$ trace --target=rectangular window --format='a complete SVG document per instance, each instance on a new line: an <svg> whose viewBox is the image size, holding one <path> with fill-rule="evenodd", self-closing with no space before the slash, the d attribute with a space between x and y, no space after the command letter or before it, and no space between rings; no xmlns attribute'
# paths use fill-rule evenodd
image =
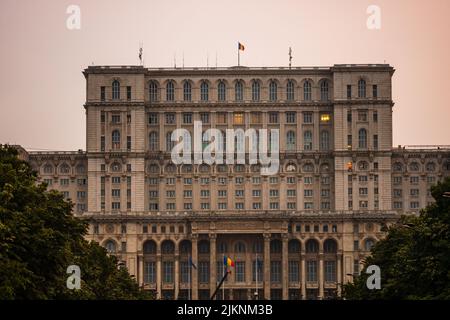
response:
<svg viewBox="0 0 450 320"><path fill-rule="evenodd" d="M289 282L299 282L299 262L297 261L289 261L288 264L288 276Z"/></svg>
<svg viewBox="0 0 450 320"><path fill-rule="evenodd" d="M244 123L244 114L242 113L234 113L233 116L233 124L238 125L243 125Z"/></svg>
<svg viewBox="0 0 450 320"><path fill-rule="evenodd" d="M216 116L217 122L217 124L227 124L227 113L223 112L219 112L219 114L218 112Z"/></svg>
<svg viewBox="0 0 450 320"><path fill-rule="evenodd" d="M313 123L313 114L310 112L304 112L303 115L303 123L304 123L308 124Z"/></svg>
<svg viewBox="0 0 450 320"><path fill-rule="evenodd" d="M200 283L209 283L209 268L210 264L211 263L202 261L203 262L199 262L198 267L198 278Z"/></svg>
<svg viewBox="0 0 450 320"><path fill-rule="evenodd" d="M238 282L245 282L245 262L240 261L235 263L235 281Z"/></svg>
<svg viewBox="0 0 450 320"><path fill-rule="evenodd" d="M192 122L192 113L183 113L183 123L186 124L191 124Z"/></svg>
<svg viewBox="0 0 450 320"><path fill-rule="evenodd" d="M336 261L324 261L325 277L325 282L336 282Z"/></svg>
<svg viewBox="0 0 450 320"><path fill-rule="evenodd" d="M252 112L251 115L251 124L258 124L262 123L262 119L261 112Z"/></svg>
<svg viewBox="0 0 450 320"><path fill-rule="evenodd" d="M176 120L175 122L175 113L167 113L165 114L166 120L166 124L175 124Z"/></svg>
<svg viewBox="0 0 450 320"><path fill-rule="evenodd" d="M112 210L120 210L120 202L112 202Z"/></svg>
<svg viewBox="0 0 450 320"><path fill-rule="evenodd" d="M101 101L105 101L106 99L106 94L105 87L103 86L101 86L100 94L101 98L100 96Z"/></svg>
<svg viewBox="0 0 450 320"><path fill-rule="evenodd" d="M377 85L373 85L373 97L374 99L378 98L378 89Z"/></svg>
<svg viewBox="0 0 450 320"><path fill-rule="evenodd" d="M373 138L373 145L374 149L378 149L378 135L374 135Z"/></svg>
<svg viewBox="0 0 450 320"><path fill-rule="evenodd" d="M274 124L278 123L278 112L269 112L269 123Z"/></svg>
<svg viewBox="0 0 450 320"><path fill-rule="evenodd" d="M317 280L317 261L313 260L310 260L306 261L306 274L307 282L316 282Z"/></svg>
<svg viewBox="0 0 450 320"><path fill-rule="evenodd" d="M281 261L271 261L270 264L270 279L272 283L277 283L281 282Z"/></svg>
<svg viewBox="0 0 450 320"><path fill-rule="evenodd" d="M156 263L154 262L145 261L144 264L144 283L148 284L152 284L156 282Z"/></svg>
<svg viewBox="0 0 450 320"><path fill-rule="evenodd" d="M269 207L271 210L275 210L279 209L279 203L277 202L270 202Z"/></svg>
<svg viewBox="0 0 450 320"><path fill-rule="evenodd" d="M119 124L121 120L120 119L120 115L112 115L111 120L112 123L115 124Z"/></svg>
<svg viewBox="0 0 450 320"><path fill-rule="evenodd" d="M367 112L365 111L359 111L358 114L358 121L365 122L367 121Z"/></svg>
<svg viewBox="0 0 450 320"><path fill-rule="evenodd" d="M347 85L347 99L351 99L352 93L352 89L351 85Z"/></svg>
<svg viewBox="0 0 450 320"><path fill-rule="evenodd" d="M127 136L127 150L130 151L132 147L131 140L131 136Z"/></svg>
<svg viewBox="0 0 450 320"><path fill-rule="evenodd" d="M148 119L148 123L152 125L157 124L158 124L158 114L156 113L150 113Z"/></svg>
<svg viewBox="0 0 450 320"><path fill-rule="evenodd" d="M200 114L200 119L202 123L207 124L210 122L209 117L209 113L203 112L201 113Z"/></svg>
<svg viewBox="0 0 450 320"><path fill-rule="evenodd" d="M127 100L130 101L131 99L131 86L127 86L126 88L127 92Z"/></svg>
<svg viewBox="0 0 450 320"><path fill-rule="evenodd" d="M173 283L174 277L174 265L173 261L163 261L163 282L166 283Z"/></svg>
<svg viewBox="0 0 450 320"><path fill-rule="evenodd" d="M286 115L286 123L296 123L296 112L287 112Z"/></svg>

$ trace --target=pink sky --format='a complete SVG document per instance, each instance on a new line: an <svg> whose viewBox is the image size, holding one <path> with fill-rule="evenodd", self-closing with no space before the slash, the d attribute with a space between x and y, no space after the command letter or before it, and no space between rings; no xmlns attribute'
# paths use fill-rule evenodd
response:
<svg viewBox="0 0 450 320"><path fill-rule="evenodd" d="M394 119L394 145L441 144L450 145L450 106L446 98L449 89L448 76L450 69L450 0L409 1L391 0L318 0L314 1L274 0L193 0L151 1L85 0L61 1L2 0L0 4L0 64L3 75L0 79L0 143L16 143L32 149L67 150L85 149L85 117L83 105L85 96L85 82L81 71L90 64L103 65L137 64L138 45L143 40L145 64L149 67L173 67L175 54L179 67L184 53L185 66L205 66L208 54L210 65L214 65L217 51L218 66L236 65L236 44L239 40L247 47L241 55L241 64L249 66L287 66L289 45L293 50L293 66L326 66L342 63L389 63L397 69L393 79ZM81 8L81 30L67 30L66 25L66 8L73 3ZM381 30L367 30L367 7L372 4L381 7Z"/></svg>

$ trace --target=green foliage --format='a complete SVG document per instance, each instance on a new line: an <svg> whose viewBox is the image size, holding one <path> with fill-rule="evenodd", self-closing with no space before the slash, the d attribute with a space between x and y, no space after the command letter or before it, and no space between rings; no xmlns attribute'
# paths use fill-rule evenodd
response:
<svg viewBox="0 0 450 320"><path fill-rule="evenodd" d="M437 202L422 210L419 216L403 216L398 223L388 229L387 236L376 244L372 249L371 254L365 261L363 271L360 276L356 277L354 283L344 285L343 296L348 299L450 299L450 198L444 197L444 193L450 191L450 177L431 188L432 195ZM381 290L367 290L366 283L368 276L365 272L369 265L378 265L381 270Z"/></svg>
<svg viewBox="0 0 450 320"><path fill-rule="evenodd" d="M72 203L65 200L60 192L46 190L46 185L37 183L36 174L25 161L18 159L16 150L12 147L0 145L0 299L140 299L149 298L148 294L139 288L135 280L130 276L125 268L117 269L117 261L115 257L107 255L106 250L94 242L89 243L83 238L87 231L87 223L71 215ZM67 270L68 265L79 265L81 269L81 290L70 290L66 288Z"/></svg>

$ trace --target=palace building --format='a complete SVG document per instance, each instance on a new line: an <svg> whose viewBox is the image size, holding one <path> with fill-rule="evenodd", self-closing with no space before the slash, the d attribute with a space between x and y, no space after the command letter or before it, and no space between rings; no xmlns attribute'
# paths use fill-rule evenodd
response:
<svg viewBox="0 0 450 320"><path fill-rule="evenodd" d="M74 214L90 221L88 239L97 241L121 260L142 287L155 292L157 299L210 299L224 273L224 255L235 262L217 297L221 299L325 299L339 296L343 285L360 272L363 260L375 242L384 236L385 228L396 221L401 214L413 214L433 202L429 187L450 175L450 148L444 146L392 147L392 77L395 69L385 64L349 65L326 67L256 68L243 67L217 68L147 68L140 66L90 66L83 71L86 81L86 151L62 152L21 152L50 188L59 190L74 202ZM203 129L279 129L279 171L273 175L262 175L260 164L173 164L171 132L179 127L193 131L194 121L201 121ZM190 258L197 268L191 267Z"/></svg>

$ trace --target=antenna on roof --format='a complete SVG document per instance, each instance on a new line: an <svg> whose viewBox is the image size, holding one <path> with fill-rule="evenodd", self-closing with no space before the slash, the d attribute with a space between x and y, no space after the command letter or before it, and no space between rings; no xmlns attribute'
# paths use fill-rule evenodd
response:
<svg viewBox="0 0 450 320"><path fill-rule="evenodd" d="M182 57L182 67L184 70L184 52L183 50Z"/></svg>
<svg viewBox="0 0 450 320"><path fill-rule="evenodd" d="M292 55L292 50L290 46L289 48L289 69L291 69Z"/></svg>
<svg viewBox="0 0 450 320"><path fill-rule="evenodd" d="M217 52L216 50L215 59L215 66L217 70L218 61L218 57Z"/></svg>
<svg viewBox="0 0 450 320"><path fill-rule="evenodd" d="M206 66L207 70L209 67L209 54L207 51L207 58L206 63L207 61Z"/></svg>
<svg viewBox="0 0 450 320"><path fill-rule="evenodd" d="M140 42L139 47L139 52L138 56L139 58L139 62L142 67L143 63L143 44L144 43Z"/></svg>
<svg viewBox="0 0 450 320"><path fill-rule="evenodd" d="M174 68L176 68L176 53L174 53Z"/></svg>

